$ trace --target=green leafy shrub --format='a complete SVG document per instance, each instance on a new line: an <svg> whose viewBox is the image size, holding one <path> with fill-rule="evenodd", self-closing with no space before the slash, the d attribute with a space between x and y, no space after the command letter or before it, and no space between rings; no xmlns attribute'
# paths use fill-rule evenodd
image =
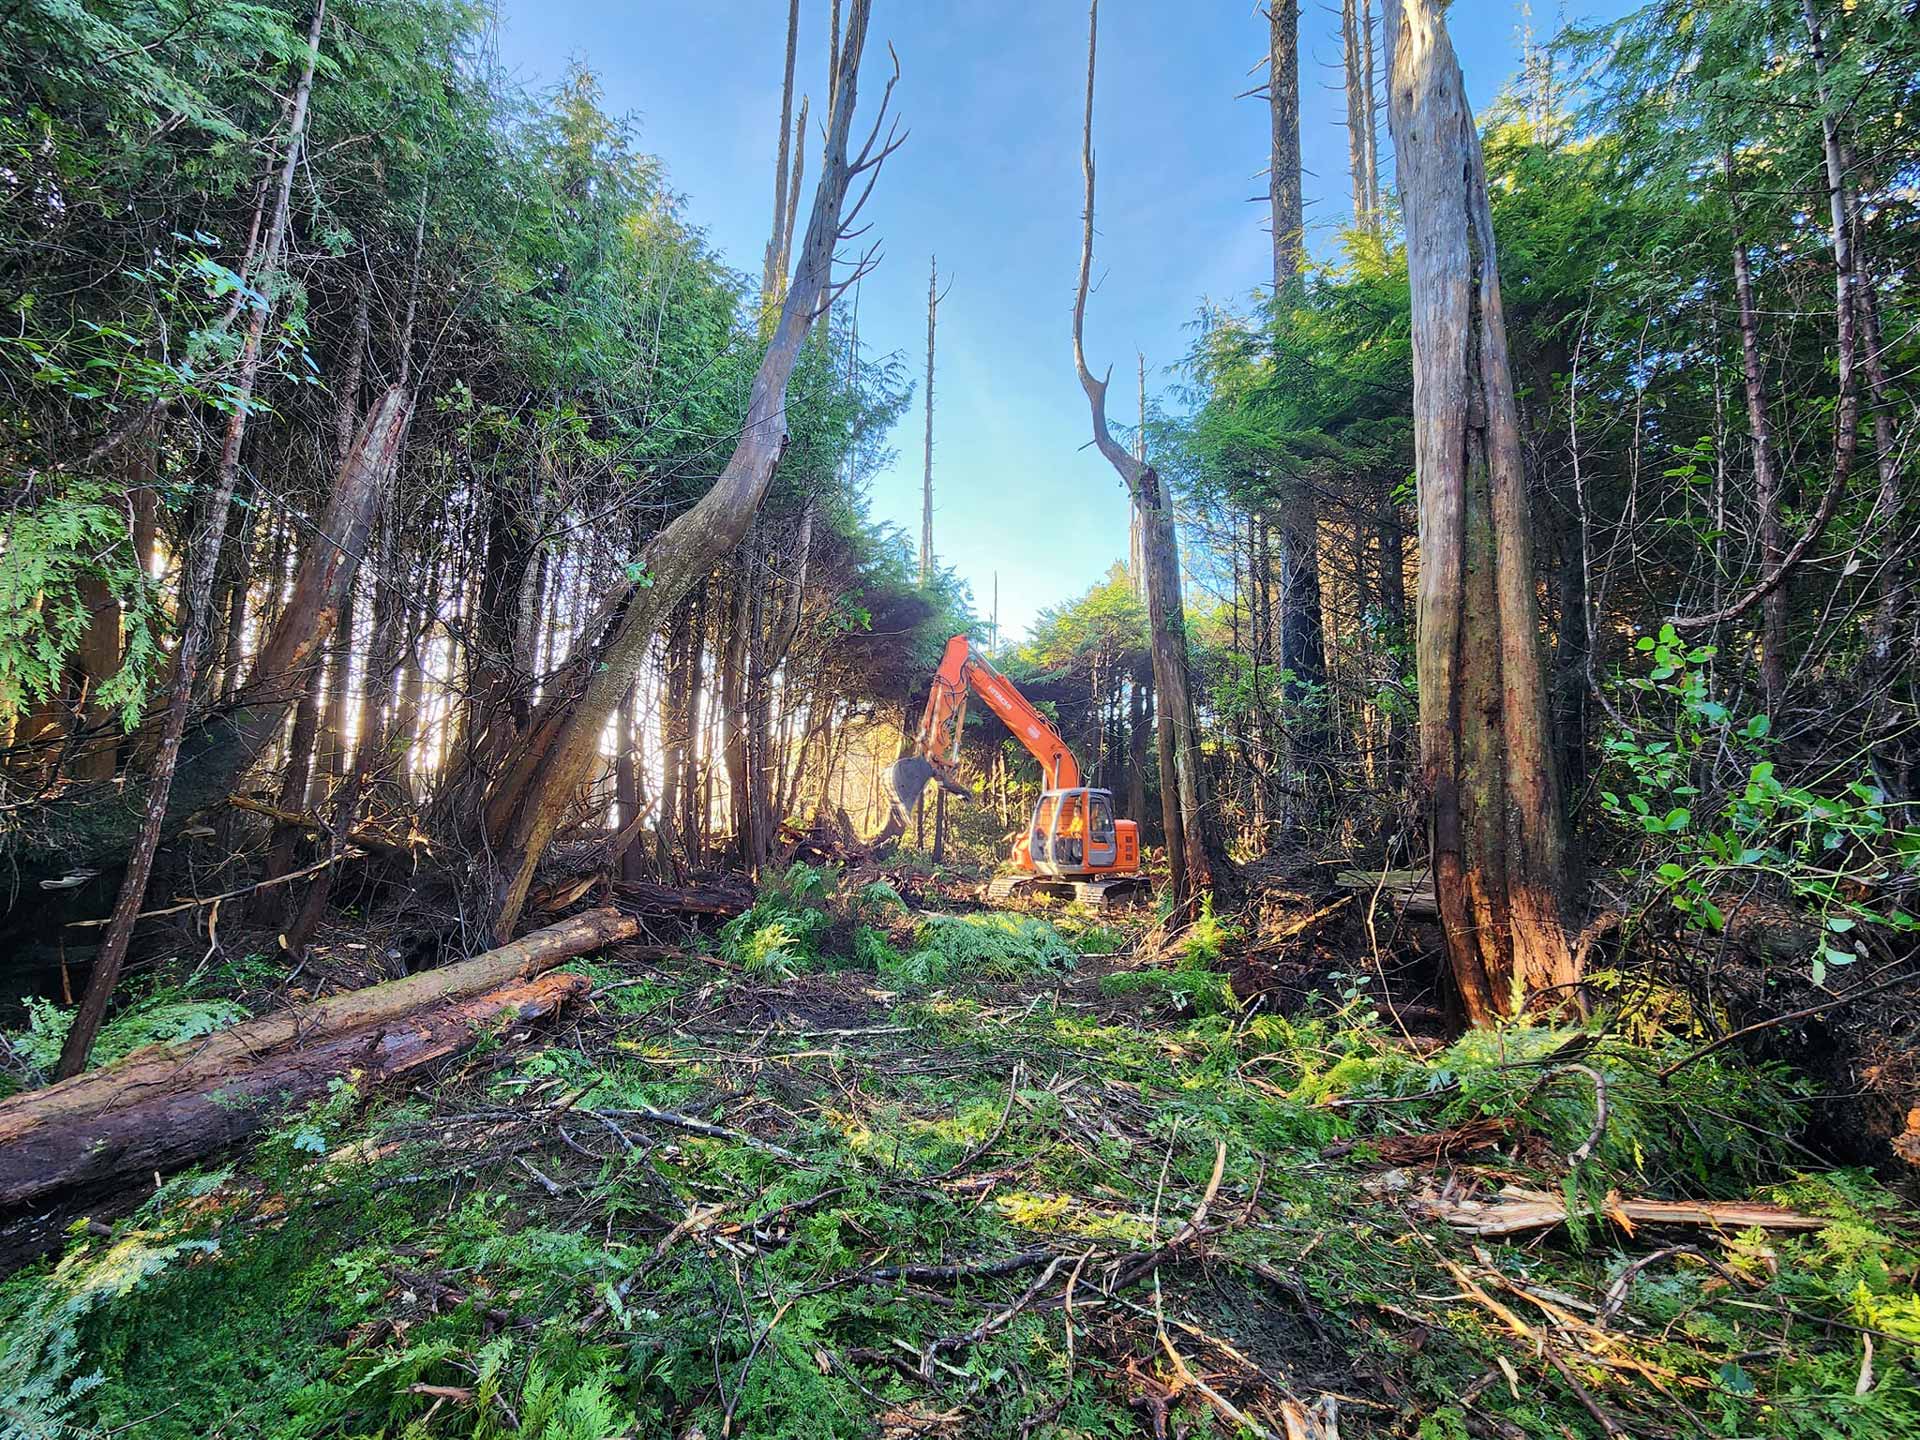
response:
<svg viewBox="0 0 1920 1440"><path fill-rule="evenodd" d="M1227 949L1241 938L1241 928L1216 918L1211 895L1203 897L1201 914L1182 936L1181 959L1197 967L1212 966L1224 959Z"/></svg>
<svg viewBox="0 0 1920 1440"><path fill-rule="evenodd" d="M1635 644L1649 662L1646 674L1623 677L1623 699L1647 715L1631 728L1617 727L1602 742L1608 765L1600 798L1608 816L1640 840L1628 877L1650 869L1653 883L1687 925L1713 933L1726 929L1725 897L1763 890L1785 895L1812 921L1805 962L1813 984L1825 984L1829 968L1851 965L1862 954L1857 927L1877 926L1911 935L1920 932L1920 920L1897 906L1877 903L1895 872L1920 873L1920 829L1869 773L1838 770L1818 782L1792 783L1778 773L1770 718L1762 712L1740 718L1712 692L1714 646L1687 644L1670 623Z"/></svg>
<svg viewBox="0 0 1920 1440"><path fill-rule="evenodd" d="M898 968L902 962L902 957L886 932L871 926L862 925L855 933L853 944L853 959L857 967L879 973L888 973Z"/></svg>
<svg viewBox="0 0 1920 1440"><path fill-rule="evenodd" d="M1239 1002L1232 989L1229 976L1183 956L1172 969L1143 969L1119 971L1101 978L1100 993L1112 997L1145 995L1163 999L1177 1012L1203 1016L1220 1014L1238 1009Z"/></svg>
<svg viewBox="0 0 1920 1440"><path fill-rule="evenodd" d="M753 975L769 978L787 978L820 963L816 940L835 920L828 907L839 883L838 869L797 863L766 880L750 909L726 924L719 933L721 956Z"/></svg>
<svg viewBox="0 0 1920 1440"><path fill-rule="evenodd" d="M915 935L915 949L895 964L882 966L879 973L890 982L907 986L935 985L953 979L1018 980L1038 973L1071 971L1078 964L1078 951L1051 925L1035 917L990 913L964 916L929 915Z"/></svg>
<svg viewBox="0 0 1920 1440"><path fill-rule="evenodd" d="M1107 926L1095 924L1091 925L1071 936L1071 942L1081 955L1112 955L1125 949L1128 944L1128 937L1120 931Z"/></svg>
<svg viewBox="0 0 1920 1440"><path fill-rule="evenodd" d="M891 913L905 914L912 908L895 887L885 880L875 880L863 886L855 897L854 909L857 914L869 918L879 918Z"/></svg>
<svg viewBox="0 0 1920 1440"><path fill-rule="evenodd" d="M82 1322L98 1305L119 1299L182 1256L215 1251L213 1242L184 1239L159 1244L135 1234L99 1249L89 1246L73 1251L47 1276L25 1273L0 1286L0 1414L5 1420L4 1433L19 1440L53 1440L75 1432L72 1417L75 1406L107 1380L100 1370L75 1376L84 1359L80 1330Z"/></svg>
<svg viewBox="0 0 1920 1440"><path fill-rule="evenodd" d="M1145 995L1164 999L1177 1012L1209 1017L1239 1008L1228 975L1218 968L1225 961L1227 948L1242 938L1240 929L1215 917L1211 896L1204 898L1200 916L1184 933L1175 965L1170 969L1154 968L1120 971L1102 978L1100 988L1103 994L1114 997ZM1083 951L1095 948L1085 943L1089 936L1099 935L1103 941L1123 941L1112 932L1095 929L1082 938Z"/></svg>

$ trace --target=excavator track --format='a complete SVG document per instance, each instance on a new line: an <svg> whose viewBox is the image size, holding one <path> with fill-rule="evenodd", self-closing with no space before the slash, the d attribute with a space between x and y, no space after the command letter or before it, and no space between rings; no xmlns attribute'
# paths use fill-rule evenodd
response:
<svg viewBox="0 0 1920 1440"><path fill-rule="evenodd" d="M1151 883L1144 875L1117 876L1086 880L1074 880L1016 874L995 876L984 890L984 898L990 902L1004 901L1015 897L1040 896L1083 904L1096 911L1110 911L1146 901L1151 895Z"/></svg>

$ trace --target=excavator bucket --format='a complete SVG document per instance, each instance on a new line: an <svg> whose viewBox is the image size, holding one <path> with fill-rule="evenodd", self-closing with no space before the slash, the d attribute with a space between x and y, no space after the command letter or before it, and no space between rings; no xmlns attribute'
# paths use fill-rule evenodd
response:
<svg viewBox="0 0 1920 1440"><path fill-rule="evenodd" d="M909 756L896 761L884 774L885 785L901 817L906 817L913 813L926 787L935 777L934 767L922 756Z"/></svg>

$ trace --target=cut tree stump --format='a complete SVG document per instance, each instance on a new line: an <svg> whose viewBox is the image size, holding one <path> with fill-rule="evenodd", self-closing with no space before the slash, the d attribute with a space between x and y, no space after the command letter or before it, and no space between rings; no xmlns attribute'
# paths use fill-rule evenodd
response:
<svg viewBox="0 0 1920 1440"><path fill-rule="evenodd" d="M324 1092L335 1077L348 1076L364 1089L455 1052L491 1025L541 1019L589 987L583 976L542 976L563 961L635 935L638 921L608 909L578 915L468 960L353 992L327 997L190 1041L146 1047L111 1065L0 1102L0 1207L15 1209L56 1193L164 1172L229 1146Z"/></svg>

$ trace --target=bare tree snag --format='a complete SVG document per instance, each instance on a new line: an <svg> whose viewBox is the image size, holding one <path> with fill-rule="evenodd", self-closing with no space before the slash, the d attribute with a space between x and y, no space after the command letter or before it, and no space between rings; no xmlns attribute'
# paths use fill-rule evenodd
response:
<svg viewBox="0 0 1920 1440"><path fill-rule="evenodd" d="M1362 56L1361 72L1364 101L1366 204L1370 230L1378 234L1382 207L1379 178L1377 85L1376 78L1372 0L1361 0L1360 33Z"/></svg>
<svg viewBox="0 0 1920 1440"><path fill-rule="evenodd" d="M1358 0L1342 0L1341 14L1344 86L1354 229L1371 233L1376 225L1374 203L1370 136L1372 121L1370 14L1365 22L1368 28L1367 43L1363 49Z"/></svg>
<svg viewBox="0 0 1920 1440"><path fill-rule="evenodd" d="M787 27L782 104L772 214L772 225L764 261L760 302L762 315L770 316L784 293L787 269L782 238L788 228L786 218L789 208L789 177L793 115L793 87L797 56L797 40L800 0L790 0Z"/></svg>
<svg viewBox="0 0 1920 1440"><path fill-rule="evenodd" d="M211 629L215 577L226 536L228 513L238 477L240 450L261 362L261 349L270 301L254 303L241 353L234 404L220 457L216 485L188 558L185 626L146 803L146 811L117 896L112 919L55 1071L63 1079L83 1069L113 993L145 892L169 808L169 799L187 728L199 662ZM271 271L278 262L288 225L292 183L302 147L325 7L319 0L313 14L301 78L294 92L275 208L260 272Z"/></svg>
<svg viewBox="0 0 1920 1440"><path fill-rule="evenodd" d="M935 349L937 310L945 295L938 290L937 257L930 257L927 321L926 371L924 395L925 424L922 528L919 559L919 583L923 589L930 583L933 571L933 409Z"/></svg>
<svg viewBox="0 0 1920 1440"><path fill-rule="evenodd" d="M541 855L572 798L593 769L604 728L652 647L656 633L682 599L740 544L759 509L786 441L786 385L812 323L871 266L872 251L837 283L828 277L834 250L871 193L878 168L902 141L895 130L882 134L892 87L890 79L872 130L858 154L848 160L848 138L872 0L850 0L833 104L833 122L799 261L753 385L739 442L712 489L652 538L643 549L637 567L647 583L624 581L602 606L615 615L602 645L580 648L592 657L591 675L568 705L535 765L507 767L514 777L511 790L495 789L487 807L500 824L493 915L496 936L511 934ZM868 182L850 208L845 206L851 181L865 174Z"/></svg>
<svg viewBox="0 0 1920 1440"><path fill-rule="evenodd" d="M1482 153L1438 0L1389 0L1385 9L1390 121L1405 217L1412 309L1415 432L1421 556L1417 655L1423 776L1430 801L1435 889L1453 972L1470 1020L1487 1025L1541 995L1563 1003L1581 976L1565 924L1566 842L1547 729L1526 487Z"/></svg>
<svg viewBox="0 0 1920 1440"><path fill-rule="evenodd" d="M1274 284L1277 298L1300 283L1304 258L1304 209L1300 150L1299 25L1299 0L1269 0L1270 44L1268 94L1271 125L1271 158L1269 177Z"/></svg>
<svg viewBox="0 0 1920 1440"><path fill-rule="evenodd" d="M1211 890L1213 863L1204 798L1204 782L1192 701L1177 531L1170 494L1156 469L1128 452L1110 433L1104 404L1109 381L1095 377L1087 364L1084 346L1084 322L1090 286L1094 227L1095 165L1092 135L1098 0L1091 0L1082 154L1085 187L1081 260L1073 310L1072 333L1076 372L1089 402L1095 445L1124 481L1140 516L1147 561L1146 584L1156 696L1156 725L1159 739L1164 822L1174 893L1183 902Z"/></svg>

